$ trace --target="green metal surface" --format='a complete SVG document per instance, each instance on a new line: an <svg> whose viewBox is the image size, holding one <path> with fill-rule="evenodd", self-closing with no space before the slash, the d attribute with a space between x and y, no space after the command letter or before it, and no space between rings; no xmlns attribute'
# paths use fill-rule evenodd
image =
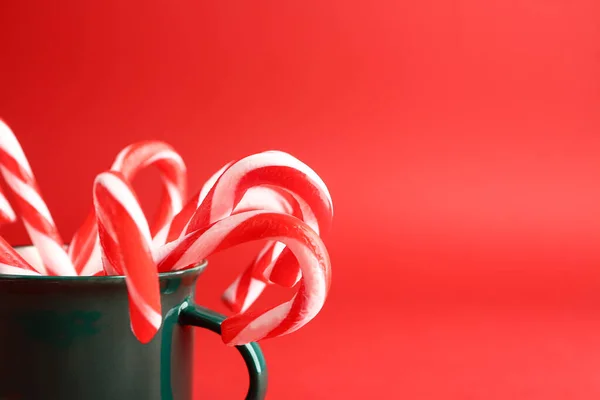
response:
<svg viewBox="0 0 600 400"><path fill-rule="evenodd" d="M189 299L193 298L196 280L205 267L205 263L192 269L160 275L161 299L164 319L162 328L150 343L143 345L136 340L130 329L127 289L123 277L52 277L0 275L0 320L2 324L0 331L0 399L46 400L50 399L71 400L139 399L144 400L192 400L193 330L184 328L180 321L182 310L190 308ZM249 370L251 377L257 373L253 370Z"/></svg>

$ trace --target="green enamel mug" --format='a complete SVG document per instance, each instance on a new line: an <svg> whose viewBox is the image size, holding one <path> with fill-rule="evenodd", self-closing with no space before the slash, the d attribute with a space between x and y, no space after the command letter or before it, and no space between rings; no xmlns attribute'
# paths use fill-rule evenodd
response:
<svg viewBox="0 0 600 400"><path fill-rule="evenodd" d="M205 263L184 271L159 274L163 315L163 326L149 344L140 344L130 330L127 290L123 276L88 277L64 277L0 275L0 384L0 400L108 400L192 400L193 326L219 333L223 316L193 303L196 280L205 267ZM262 352L256 343L236 347L244 360L249 373L250 383L246 399L258 400L265 397L267 382L267 371Z"/></svg>

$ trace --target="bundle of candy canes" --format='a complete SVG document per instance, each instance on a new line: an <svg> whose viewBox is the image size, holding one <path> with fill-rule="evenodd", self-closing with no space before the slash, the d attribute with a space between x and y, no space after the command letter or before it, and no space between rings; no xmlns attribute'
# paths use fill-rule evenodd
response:
<svg viewBox="0 0 600 400"><path fill-rule="evenodd" d="M119 153L109 170L98 175L93 184L93 209L67 246L63 242L41 194L29 164L18 141L9 127L0 119L0 171L10 190L15 213L6 197L0 192L0 223L11 223L20 217L37 251L35 256L20 254L0 237L0 273L16 275L64 275L79 276L124 275L127 286L132 331L141 343L148 343L160 328L162 320L158 274L191 268L215 253L249 241L264 240L266 244L252 262L224 293L223 300L236 314L226 319L222 326L222 338L226 344L237 345L287 334L297 330L313 319L323 306L330 286L331 272L329 256L319 235L329 228L333 214L332 200L323 181L311 168L289 154L279 151L267 151L229 162L207 180L199 192L187 199L187 171L182 157L168 144L158 141L146 141L130 145ZM162 197L156 219L149 225L130 183L140 171L155 166L161 175ZM250 307L269 284L298 288L292 299L269 309L247 312Z"/></svg>

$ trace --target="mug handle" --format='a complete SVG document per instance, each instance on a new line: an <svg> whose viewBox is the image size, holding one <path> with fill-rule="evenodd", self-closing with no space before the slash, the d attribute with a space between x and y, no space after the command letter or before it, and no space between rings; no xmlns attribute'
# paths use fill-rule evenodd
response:
<svg viewBox="0 0 600 400"><path fill-rule="evenodd" d="M257 343L253 342L245 345L235 346L244 360L249 374L249 388L245 400L262 400L265 398L267 386L267 372L266 363L262 351ZM221 323L225 320L225 316L216 312L201 306L192 304L187 300L180 308L178 322L183 325L193 326L207 329L221 335Z"/></svg>

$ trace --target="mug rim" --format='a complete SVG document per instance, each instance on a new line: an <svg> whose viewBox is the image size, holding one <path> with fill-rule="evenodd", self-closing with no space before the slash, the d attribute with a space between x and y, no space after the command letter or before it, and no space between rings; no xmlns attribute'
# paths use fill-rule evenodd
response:
<svg viewBox="0 0 600 400"><path fill-rule="evenodd" d="M13 280L49 281L87 282L113 282L125 280L125 275L119 275L87 276L71 276L27 275L0 274L0 280L8 279ZM159 280L177 278L189 274L200 273L207 267L208 262L205 258L193 267L185 269L160 273L158 275ZM31 247L28 245L22 245L13 247L16 248Z"/></svg>

